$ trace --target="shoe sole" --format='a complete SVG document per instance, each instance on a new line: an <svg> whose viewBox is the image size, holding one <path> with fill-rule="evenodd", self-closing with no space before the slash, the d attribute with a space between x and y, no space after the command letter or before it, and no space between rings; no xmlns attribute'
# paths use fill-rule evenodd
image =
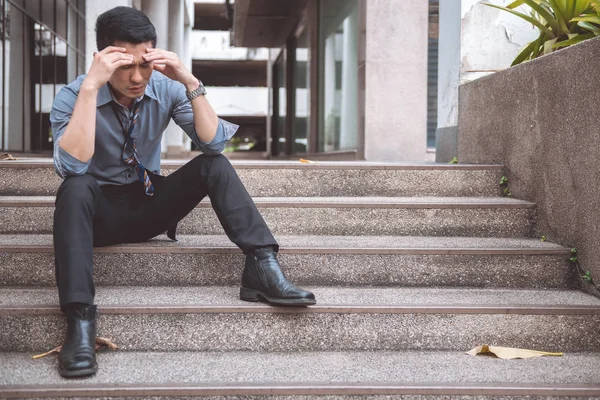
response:
<svg viewBox="0 0 600 400"><path fill-rule="evenodd" d="M98 365L97 364L92 368L70 371L59 368L58 371L61 376L65 378L74 378L87 377L96 374L96 373L98 369Z"/></svg>
<svg viewBox="0 0 600 400"><path fill-rule="evenodd" d="M301 298L295 299L288 299L274 298L267 295L259 291L251 289L244 288L240 288L240 299L244 301L253 302L258 302L262 301L275 306L300 307L305 306L316 305L316 300L314 299Z"/></svg>

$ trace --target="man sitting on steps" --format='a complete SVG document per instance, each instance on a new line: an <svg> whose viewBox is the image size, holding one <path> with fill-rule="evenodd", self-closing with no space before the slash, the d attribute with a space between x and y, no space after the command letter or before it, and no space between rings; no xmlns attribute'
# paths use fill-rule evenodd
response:
<svg viewBox="0 0 600 400"><path fill-rule="evenodd" d="M226 143L236 132L237 126L219 119L205 97L206 92L202 83L184 67L176 54L156 48L156 30L143 12L127 7L117 7L99 15L96 25L97 52L87 75L81 76L61 90L55 98L50 116L54 138L54 161L57 172L64 180L57 193L53 228L56 263L56 275L60 305L67 318L67 334L59 358L59 373L65 377L79 377L94 374L97 370L94 347L96 335L92 255L93 247L129 242L143 242L167 231L173 240L176 226L207 194L227 235L246 255L239 297L247 301L264 301L281 306L305 306L317 303L312 293L295 287L284 275L276 258L278 245L229 161L221 154ZM204 152L167 177L159 176L162 133L172 118Z"/></svg>

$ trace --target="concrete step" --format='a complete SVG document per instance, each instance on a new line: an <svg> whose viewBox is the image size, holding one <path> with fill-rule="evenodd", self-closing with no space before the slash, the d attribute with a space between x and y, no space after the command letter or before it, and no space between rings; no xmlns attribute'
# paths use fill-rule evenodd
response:
<svg viewBox="0 0 600 400"><path fill-rule="evenodd" d="M396 235L514 237L533 237L535 232L535 203L506 198L477 198L473 197L453 198L443 197L393 198L387 197L365 198L339 197L314 197L310 198L255 198L256 204L271 230L277 235ZM21 196L0 196L0 213L3 217L0 233L51 233L54 207L54 197L46 196L25 197ZM178 225L179 234L222 234L223 230L209 202L207 198Z"/></svg>
<svg viewBox="0 0 600 400"><path fill-rule="evenodd" d="M302 285L356 286L364 285L418 287L426 286L510 288L577 288L579 281L568 259L569 249L535 239L521 239L446 237L368 236L359 237L321 236L281 236L279 259L287 275L295 282ZM163 236L144 243L120 245L95 249L95 281L100 286L186 286L235 285L239 283L245 256L224 236L205 236L181 235L176 243ZM54 257L51 235L22 234L18 235L0 235L0 286L55 286Z"/></svg>
<svg viewBox="0 0 600 400"><path fill-rule="evenodd" d="M167 352L117 352L98 353L99 370L96 376L82 380L63 380L56 373L56 356L33 360L28 353L0 353L0 397L39 398L50 397L71 398L75 397L102 398L167 398L201 396L212 399L221 398L310 399L320 395L327 399L389 399L393 398L436 399L458 396L462 399L502 399L527 397L548 399L566 396L582 399L586 396L600 396L600 353L582 353L567 354L562 357L507 361L483 356L472 357L460 352L359 352L355 351L333 352L273 353L236 352L226 353L202 352L181 353Z"/></svg>
<svg viewBox="0 0 600 400"><path fill-rule="evenodd" d="M499 181L502 175L503 165L457 165L426 163L398 163L338 162L319 162L312 164L283 161L231 161L252 196L265 196L269 197L364 196L501 196ZM0 161L0 179L1 195L54 195L61 181L54 171L51 159L24 159L17 161ZM186 161L162 160L162 174L168 175L183 165Z"/></svg>
<svg viewBox="0 0 600 400"><path fill-rule="evenodd" d="M97 290L97 303L101 305L98 329L99 336L111 337L123 350L138 351L240 351L269 352L370 350L435 350L462 351L483 344L566 352L599 352L597 329L600 324L600 300L578 291L538 290L366 288L339 288L311 287L320 303L310 308L278 308L239 301L237 287L148 288L144 287L102 287ZM1 288L0 296L0 351L42 351L60 345L66 325L57 306L56 289L21 289Z"/></svg>

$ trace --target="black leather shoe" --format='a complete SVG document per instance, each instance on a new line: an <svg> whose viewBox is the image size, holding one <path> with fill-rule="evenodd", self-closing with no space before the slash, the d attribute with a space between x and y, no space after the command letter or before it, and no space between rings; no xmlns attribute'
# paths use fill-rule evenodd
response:
<svg viewBox="0 0 600 400"><path fill-rule="evenodd" d="M96 373L98 368L95 355L96 325L96 306L93 305L89 306L82 305L79 307L71 307L66 310L67 324L67 331L65 340L59 355L59 363L58 370L60 375L67 378L91 376Z"/></svg>
<svg viewBox="0 0 600 400"><path fill-rule="evenodd" d="M242 281L240 291L240 299L246 301L254 302L265 301L273 305L284 306L307 306L317 304L313 293L298 288L287 279L282 271L279 263L273 250L269 248L256 249L254 255L246 255L245 268L242 277Z"/></svg>

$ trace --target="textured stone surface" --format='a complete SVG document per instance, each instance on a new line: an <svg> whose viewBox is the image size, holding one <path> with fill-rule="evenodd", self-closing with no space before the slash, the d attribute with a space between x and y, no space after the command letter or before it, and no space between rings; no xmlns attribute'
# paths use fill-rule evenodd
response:
<svg viewBox="0 0 600 400"><path fill-rule="evenodd" d="M285 163L278 169L276 163L270 162L270 167L265 169L264 164L254 165L250 163L234 164L241 179L251 195L256 197L271 196L433 196L499 196L501 192L498 184L502 171L501 167L475 170L441 165L421 164L421 170L410 166L393 168L385 165L375 165L367 163L328 163L318 164L318 169L300 164ZM50 166L34 168L3 168L0 163L0 193L4 195L54 195L61 181ZM174 171L172 164L161 171L166 176Z"/></svg>
<svg viewBox="0 0 600 400"><path fill-rule="evenodd" d="M272 351L277 352L363 350L442 350L465 351L478 345L486 344L551 351L588 352L598 351L597 327L600 323L600 315L573 315L405 314L268 313L246 313L231 313L101 315L98 319L98 335L112 338L123 350L164 351ZM53 348L63 342L65 325L64 317L59 315L28 316L24 315L0 316L0 351L27 351L42 352Z"/></svg>
<svg viewBox="0 0 600 400"><path fill-rule="evenodd" d="M314 251L307 254L291 254L283 252L278 256L286 275L295 283L303 285L341 285L414 286L419 287L428 286L510 288L578 288L577 275L565 255L421 255L399 254L325 254ZM94 258L96 285L126 285L137 286L172 285L176 286L199 285L234 285L240 282L244 259L242 254L190 254L172 253L168 254L120 253L97 253ZM53 253L7 253L0 256L0 285L25 286L51 286L55 284Z"/></svg>
<svg viewBox="0 0 600 400"><path fill-rule="evenodd" d="M295 383L347 384L351 382L361 382L365 384L450 384L496 383L500 386L537 383L554 384L564 383L595 385L600 385L600 354L568 354L562 357L507 361L488 357L472 357L460 352L348 352L271 353L263 354L251 352L217 353L169 353L103 352L99 354L100 369L96 376L83 380L61 380L56 372L56 356L32 361L27 353L0 354L0 385L15 385L34 382L40 385L68 385L72 387L96 384L162 384L171 382L212 384Z"/></svg>
<svg viewBox="0 0 600 400"><path fill-rule="evenodd" d="M436 147L436 162L450 162L456 157L458 157L458 126L451 126L449 127L438 128L436 131L436 139L435 143Z"/></svg>
<svg viewBox="0 0 600 400"><path fill-rule="evenodd" d="M368 237L314 236L282 236L278 238L281 247L279 258L288 276L297 283L315 285L335 285L426 286L433 283L438 286L512 287L533 288L563 288L576 286L575 274L567 260L567 249L535 239L517 239L442 237L404 237L376 236ZM181 236L176 244L163 236L141 244L128 244L95 249L95 278L98 285L232 285L239 283L244 255L224 236ZM54 286L54 262L51 235L0 235L0 285L27 286ZM478 249L486 249L480 254L471 254ZM520 255L520 251L533 253Z"/></svg>
<svg viewBox="0 0 600 400"><path fill-rule="evenodd" d="M310 400L314 399L327 400L521 400L525 399L530 400L599 400L600 397L590 396L578 396L581 392L581 388L577 387L571 387L573 396L552 396L544 395L540 396L520 395L512 395L506 390L500 390L501 395L480 396L458 395L444 395L439 393L444 392L455 393L456 389L453 386L445 389L437 386L432 391L439 394L433 395L406 395L404 394L392 395L294 395L261 396L255 395L219 396L203 396L201 393L196 396L150 396L140 397L132 396L122 397L118 396L114 397L106 397L86 396L85 400L170 400L174 399L181 400ZM419 393L424 393L424 389L420 385L412 390L412 392ZM74 398L52 397L53 400L70 400ZM553 392L554 386L545 389L548 393ZM483 384L475 384L476 388L480 388ZM356 391L349 388L351 393ZM35 397L35 399L40 399L44 397ZM408 390L402 390L403 394ZM34 397L28 397L28 399L34 399ZM597 392L598 389L593 388ZM466 391L463 386L463 391Z"/></svg>
<svg viewBox="0 0 600 400"><path fill-rule="evenodd" d="M422 250L457 251L468 249L499 249L554 251L568 251L569 249L550 242L527 238L440 237L418 236L342 236L282 235L277 237L282 252L291 252L300 249L319 249L323 252L339 250L353 250L358 252L376 249L392 251L424 249ZM95 250L108 252L123 251L149 251L156 248L176 251L188 251L212 248L219 248L236 249L235 245L224 235L179 235L176 243L165 236L161 235L144 243L126 244L111 246ZM0 248L15 247L23 248L36 247L52 247L52 235L46 234L37 235L33 234L8 234L0 236Z"/></svg>
<svg viewBox="0 0 600 400"><path fill-rule="evenodd" d="M292 235L409 235L454 236L515 237L534 237L534 222L535 210L530 208L516 208L512 209L494 208L489 209L483 208L406 208L400 205L395 208L368 208L366 203L358 207L336 208L323 207L315 208L299 208L292 205L278 208L264 207L257 203L258 208L270 228L275 234ZM0 233L50 233L52 227L53 207L0 207L0 213L3 217ZM180 222L178 229L179 234L222 234L223 230L213 210L203 207L196 209Z"/></svg>
<svg viewBox="0 0 600 400"><path fill-rule="evenodd" d="M572 47L461 86L459 120L459 160L468 163L481 163L500 162L507 166L510 189L514 196L536 202L539 208L539 229L551 240L564 245L578 247L580 263L591 271L596 281L600 280L600 247L597 242L600 235L600 148L600 133L596 116L600 101L596 88L597 72L600 68L600 40L596 38ZM576 75L570 72L577 69Z"/></svg>
<svg viewBox="0 0 600 400"><path fill-rule="evenodd" d="M595 306L600 315L600 299L578 291L564 290L519 290L497 289L473 289L466 291L462 289L444 288L381 288L309 287L317 296L319 306L341 305L382 306L420 306L424 307L447 306L473 306L516 307L534 306L543 307L566 306ZM96 303L101 306L155 305L192 306L256 306L238 299L239 287L202 287L98 287L96 294ZM24 289L2 288L0 292L0 306L24 306L55 305L59 302L55 288L42 289Z"/></svg>
<svg viewBox="0 0 600 400"><path fill-rule="evenodd" d="M333 236L281 236L279 260L290 279L302 285L327 285L428 286L534 288L568 288L577 286L577 278L572 266L567 260L569 250L537 239L437 237L374 236L353 237ZM127 244L95 249L95 284L106 286L115 285L147 286L232 285L239 284L244 258L240 251L224 236L193 236L181 235L178 242L173 242L164 236L139 244ZM0 285L25 286L55 286L52 235L0 235Z"/></svg>

